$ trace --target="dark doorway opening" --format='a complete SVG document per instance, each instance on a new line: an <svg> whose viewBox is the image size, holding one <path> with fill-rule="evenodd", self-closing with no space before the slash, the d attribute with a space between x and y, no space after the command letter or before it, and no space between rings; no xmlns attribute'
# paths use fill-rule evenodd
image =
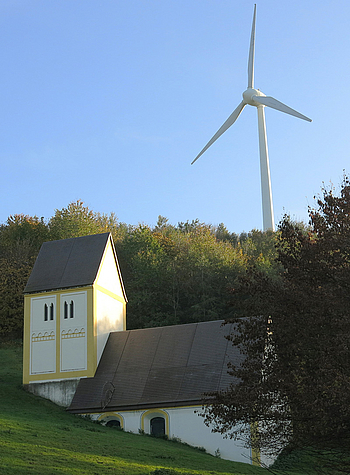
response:
<svg viewBox="0 0 350 475"><path fill-rule="evenodd" d="M118 428L120 429L121 428L121 424L119 420L113 419L114 420L109 420L106 424L107 427Z"/></svg>
<svg viewBox="0 0 350 475"><path fill-rule="evenodd" d="M151 419L150 423L151 431L151 435L155 436L156 437L163 437L165 434L165 419L162 417L155 417Z"/></svg>

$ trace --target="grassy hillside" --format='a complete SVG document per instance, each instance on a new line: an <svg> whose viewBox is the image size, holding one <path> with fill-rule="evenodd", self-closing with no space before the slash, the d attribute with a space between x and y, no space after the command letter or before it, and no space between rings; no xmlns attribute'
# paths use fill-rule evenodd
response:
<svg viewBox="0 0 350 475"><path fill-rule="evenodd" d="M264 469L246 464L225 461L183 444L145 436L136 435L101 426L79 416L69 414L63 409L48 401L25 392L22 388L22 345L0 343L0 475L54 474L81 475L85 474L108 475L192 475L196 474L209 475L306 475L330 475L350 473L347 469L350 465L348 453L339 453L333 450L321 452L312 450L293 451L278 460L273 469Z"/></svg>
<svg viewBox="0 0 350 475"><path fill-rule="evenodd" d="M267 474L272 472L246 464L235 463L219 459L183 444L127 433L99 425L67 413L61 408L48 401L27 393L22 388L22 348L18 345L1 344L0 349L0 474L64 474L133 475L140 474L145 475L201 474L205 475L244 474Z"/></svg>

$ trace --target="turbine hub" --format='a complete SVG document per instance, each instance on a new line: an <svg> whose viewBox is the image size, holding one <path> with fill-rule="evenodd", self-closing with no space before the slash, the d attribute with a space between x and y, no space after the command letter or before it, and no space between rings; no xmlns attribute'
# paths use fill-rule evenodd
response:
<svg viewBox="0 0 350 475"><path fill-rule="evenodd" d="M253 88L248 88L247 90L243 92L243 99L246 104L254 106L256 106L262 105L254 101L253 97L256 96L266 96L261 91Z"/></svg>

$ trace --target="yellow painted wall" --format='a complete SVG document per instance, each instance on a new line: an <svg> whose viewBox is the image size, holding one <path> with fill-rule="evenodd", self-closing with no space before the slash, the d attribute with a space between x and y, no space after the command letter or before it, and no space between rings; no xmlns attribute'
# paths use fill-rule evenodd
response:
<svg viewBox="0 0 350 475"><path fill-rule="evenodd" d="M110 332L115 331L121 331L126 329L126 297L117 260L114 253L113 243L109 237L100 265L95 282L92 286L73 288L25 295L24 302L24 340L23 363L23 383L56 381L60 380L94 376L102 352ZM85 352L77 366L70 365L69 358L62 358L61 347L66 347L74 359L74 351L73 336L71 341L62 343L61 338L62 331L73 331L69 319L63 322L64 302L66 296L68 303L76 295L86 292L86 333L80 333L77 327L77 350ZM55 335L41 337L34 336L35 346L32 342L31 313L32 301L39 302L41 298L55 303L55 324L53 328ZM78 371L70 371L69 368L85 366L80 362L86 358L86 367ZM45 359L45 351L50 364L42 364L43 371L40 370L41 358ZM35 357L36 371L31 371L33 353ZM51 322L44 322L42 334L46 327L52 327ZM55 358L51 355L55 345ZM31 348L39 349L35 354ZM77 320L77 326L81 319L81 315ZM38 333L41 324L39 319ZM60 369L67 368L66 372Z"/></svg>
<svg viewBox="0 0 350 475"><path fill-rule="evenodd" d="M48 292L25 295L24 302L24 334L23 367L23 383L27 384L31 382L47 381L86 377L91 377L95 374L97 363L97 356L96 339L94 331L93 314L93 288L92 286L80 288L60 290ZM73 291L78 292L86 291L87 300L87 324L86 328L87 354L87 364L85 370L75 371L61 371L60 367L61 357L60 353L61 315L63 309L60 308L61 296L72 294ZM30 324L31 314L31 299L40 297L54 297L56 300L55 313L56 335L56 368L55 372L36 374L31 374L30 368L31 362L31 328ZM45 359L45 353L41 356Z"/></svg>

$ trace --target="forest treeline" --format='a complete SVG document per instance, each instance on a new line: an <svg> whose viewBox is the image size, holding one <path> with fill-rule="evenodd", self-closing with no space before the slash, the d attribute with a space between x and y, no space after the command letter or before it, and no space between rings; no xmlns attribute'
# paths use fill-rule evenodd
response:
<svg viewBox="0 0 350 475"><path fill-rule="evenodd" d="M257 230L240 234L230 233L223 224L215 226L194 220L171 225L165 217L159 216L156 225L152 227L145 224L131 225L119 222L115 214L105 215L90 209L79 200L58 211L48 220L34 216L19 214L10 217L0 227L0 335L21 337L23 324L23 290L41 246L43 242L111 231L117 252L128 299L127 316L127 325L129 329L231 318L240 313L239 304L231 305L231 292L238 278L252 263L264 273L274 273L275 235L271 232L264 233Z"/></svg>

